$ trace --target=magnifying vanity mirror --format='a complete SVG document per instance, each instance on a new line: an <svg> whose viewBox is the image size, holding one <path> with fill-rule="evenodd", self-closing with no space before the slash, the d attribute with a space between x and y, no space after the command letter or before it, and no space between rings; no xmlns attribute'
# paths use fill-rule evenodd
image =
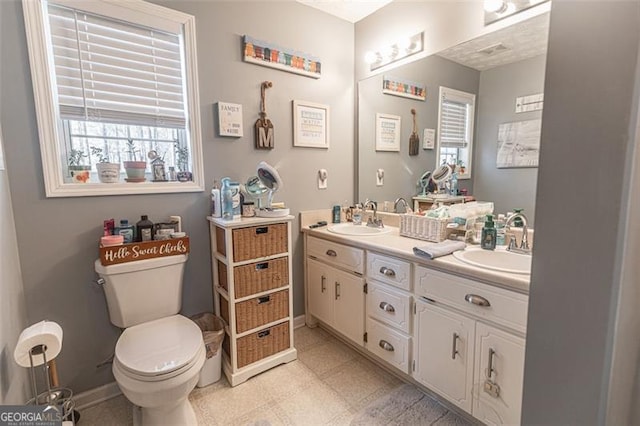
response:
<svg viewBox="0 0 640 426"><path fill-rule="evenodd" d="M429 194L427 186L439 167L448 164L455 167L459 189L464 189L478 200L494 202L496 212L506 212L515 208L523 208L529 218L533 219L537 176L537 167L499 166L498 158L499 144L513 143L511 136L517 131L518 123L542 119L542 110L536 105L522 105L522 99L543 94L549 15L542 14L427 57L389 70L358 82L358 149L357 200L373 199L380 204L402 197L408 200ZM475 96L474 107L470 114L468 136L463 133L460 139L442 143L440 87L452 89L454 102L459 92ZM400 150L393 152L376 150L376 114L401 116ZM384 80L409 81L426 88L426 101L383 94L383 82ZM409 137L413 132L411 109L416 109L417 129L423 144L426 138L422 135L435 131L435 150L421 145L418 155L409 156ZM385 169L384 185L379 185L375 178L377 169ZM506 138L498 132L506 128L509 133ZM517 100L521 103L516 113ZM431 176L424 170L432 170Z"/></svg>
<svg viewBox="0 0 640 426"><path fill-rule="evenodd" d="M283 184L281 177L275 168L263 161L257 165L257 176L264 188L266 188L267 194L267 202L265 207L257 209L256 215L260 217L281 217L289 214L289 209L283 208L274 209L272 206L273 196L275 192L282 188Z"/></svg>

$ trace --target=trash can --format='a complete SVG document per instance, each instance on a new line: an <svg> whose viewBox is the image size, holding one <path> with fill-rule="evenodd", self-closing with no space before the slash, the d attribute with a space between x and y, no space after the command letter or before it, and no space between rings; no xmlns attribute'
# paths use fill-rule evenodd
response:
<svg viewBox="0 0 640 426"><path fill-rule="evenodd" d="M191 317L191 318L199 327L202 331L206 352L206 359L197 383L197 387L204 387L216 382L221 378L221 346L224 336L224 324L223 320L212 313L202 313Z"/></svg>

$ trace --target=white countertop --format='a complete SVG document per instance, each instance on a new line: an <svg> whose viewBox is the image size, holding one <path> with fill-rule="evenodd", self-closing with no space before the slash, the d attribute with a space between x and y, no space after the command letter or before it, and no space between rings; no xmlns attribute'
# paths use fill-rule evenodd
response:
<svg viewBox="0 0 640 426"><path fill-rule="evenodd" d="M493 285L528 294L530 281L530 275L522 274L507 273L476 267L465 263L450 255L437 258L433 260L413 254L413 248L433 244L426 241L400 236L398 228L387 226L392 232L379 235L355 236L338 234L328 231L326 227L311 229L303 227L302 232L329 240L348 244L353 246L385 253L415 262L431 268L451 273Z"/></svg>

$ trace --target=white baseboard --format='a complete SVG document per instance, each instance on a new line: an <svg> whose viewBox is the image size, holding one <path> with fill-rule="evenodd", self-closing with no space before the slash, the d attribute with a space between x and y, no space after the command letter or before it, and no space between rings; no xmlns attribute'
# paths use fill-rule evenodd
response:
<svg viewBox="0 0 640 426"><path fill-rule="evenodd" d="M105 385L80 393L74 396L76 408L79 411L83 409L88 408L97 404L121 395L121 391L116 382L115 381Z"/></svg>
<svg viewBox="0 0 640 426"><path fill-rule="evenodd" d="M305 326L305 314L294 317L293 326L294 324L294 329L296 329Z"/></svg>

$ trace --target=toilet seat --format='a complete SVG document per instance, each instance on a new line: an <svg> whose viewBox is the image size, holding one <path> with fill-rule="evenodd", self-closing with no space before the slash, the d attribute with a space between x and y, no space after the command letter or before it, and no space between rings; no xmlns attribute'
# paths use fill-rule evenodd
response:
<svg viewBox="0 0 640 426"><path fill-rule="evenodd" d="M116 343L114 362L123 374L140 381L153 381L166 380L176 376L190 369L199 359L199 355L204 349L201 331L197 325L182 315L174 315L127 328Z"/></svg>

